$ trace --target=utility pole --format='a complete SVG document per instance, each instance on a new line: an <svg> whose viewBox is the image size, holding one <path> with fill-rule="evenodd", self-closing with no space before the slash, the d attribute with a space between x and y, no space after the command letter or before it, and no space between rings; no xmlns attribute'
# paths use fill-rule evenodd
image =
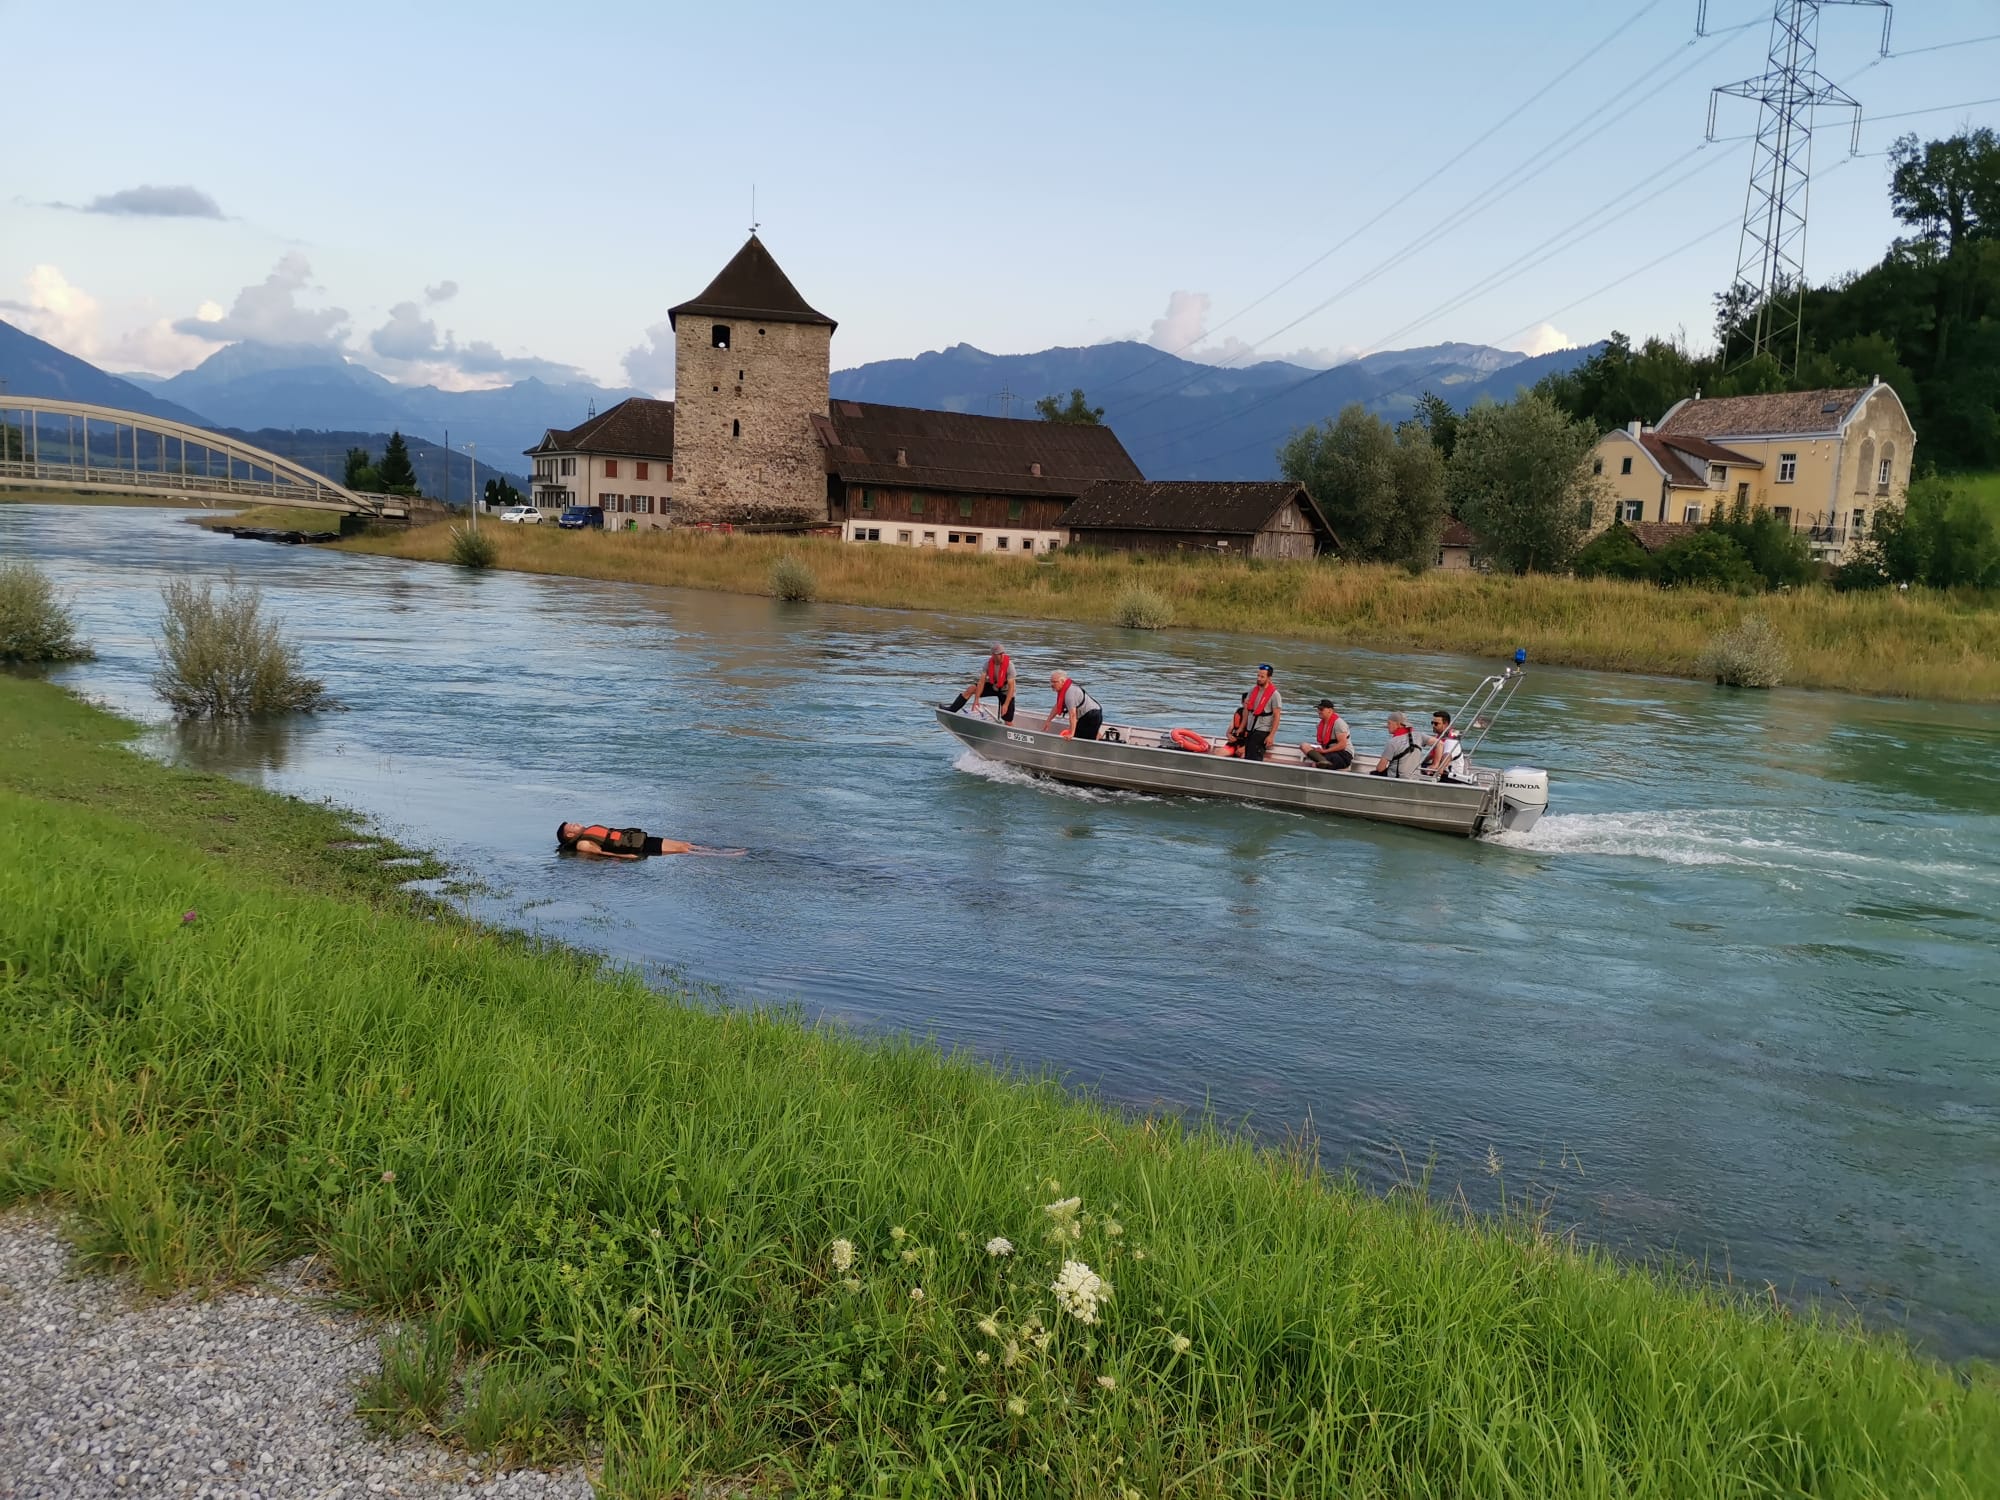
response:
<svg viewBox="0 0 2000 1500"><path fill-rule="evenodd" d="M999 415L1004 419L1011 416L1011 405L1017 398L1016 394L1011 391L1009 382L1003 380L1002 390L995 395L1000 407Z"/></svg>
<svg viewBox="0 0 2000 1500"><path fill-rule="evenodd" d="M1760 114L1739 246L1738 264L1730 289L1731 315L1748 321L1740 330L1750 338L1745 359L1768 353L1786 372L1795 369L1801 352L1804 265L1814 109L1824 105L1853 111L1850 151L1858 153L1861 105L1817 70L1817 36L1821 9L1830 5L1867 6L1884 11L1879 53L1888 55L1893 0L1775 0L1766 71L1761 75L1712 90L1707 136L1714 141L1718 103L1723 95L1758 101ZM1697 35L1706 35L1707 0L1699 0Z"/></svg>

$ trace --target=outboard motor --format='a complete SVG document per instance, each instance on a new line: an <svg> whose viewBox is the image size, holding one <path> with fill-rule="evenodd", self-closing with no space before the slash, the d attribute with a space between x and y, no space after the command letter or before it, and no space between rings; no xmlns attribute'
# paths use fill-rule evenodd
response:
<svg viewBox="0 0 2000 1500"><path fill-rule="evenodd" d="M1515 766L1503 772L1500 779L1500 789L1502 802L1501 825L1504 831L1525 833L1533 828L1547 807L1549 798L1549 777L1545 770Z"/></svg>

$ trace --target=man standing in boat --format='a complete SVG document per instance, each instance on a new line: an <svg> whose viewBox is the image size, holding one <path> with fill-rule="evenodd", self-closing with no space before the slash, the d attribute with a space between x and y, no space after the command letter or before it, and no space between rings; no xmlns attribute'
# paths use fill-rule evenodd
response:
<svg viewBox="0 0 2000 1500"><path fill-rule="evenodd" d="M959 694L949 706L951 712L961 711L968 701L977 703L990 694L1000 700L999 718L1010 725L1015 715L1016 681L1010 656L996 643L993 647L981 675L970 688Z"/></svg>
<svg viewBox="0 0 2000 1500"><path fill-rule="evenodd" d="M1282 698L1274 679L1274 671L1270 664L1260 664L1255 683L1244 701L1245 723L1243 758L1252 761L1265 761L1270 744L1279 727L1282 709Z"/></svg>
<svg viewBox="0 0 2000 1500"><path fill-rule="evenodd" d="M1055 705L1042 726L1044 731L1050 730L1058 717L1067 717L1070 725L1068 736L1080 740L1096 740L1103 723L1103 709L1090 694L1065 673L1059 670L1051 673L1051 683L1055 693Z"/></svg>

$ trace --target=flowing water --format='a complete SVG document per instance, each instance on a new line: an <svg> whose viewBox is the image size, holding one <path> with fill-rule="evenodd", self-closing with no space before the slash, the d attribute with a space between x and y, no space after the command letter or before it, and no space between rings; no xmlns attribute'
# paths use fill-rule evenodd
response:
<svg viewBox="0 0 2000 1500"><path fill-rule="evenodd" d="M147 686L162 578L229 571L260 584L348 711L234 735L151 733L154 750L356 807L485 883L474 912L721 988L732 1001L787 1001L867 1027L909 1030L1025 1065L1051 1065L1123 1104L1211 1110L1274 1136L1310 1127L1328 1158L1382 1184L1432 1165L1441 1190L1550 1196L1553 1221L1636 1254L1679 1253L1791 1298L1826 1298L1954 1356L2000 1354L2000 710L1797 692L1738 694L1668 679L1535 669L1484 758L1549 768L1554 808L1531 834L1476 842L1237 806L1068 790L978 762L932 724L927 706L972 677L995 626L973 619L459 570L215 538L162 511L0 506L0 553L36 557L72 595L102 658L58 678L142 719L162 718ZM1456 706L1489 663L1184 633L1014 623L998 627L1029 683L1067 665L1120 717L1216 729L1260 658L1276 662L1297 719L1328 691L1370 747L1386 710ZM552 829L564 817L625 823L750 854L618 864L555 857Z"/></svg>

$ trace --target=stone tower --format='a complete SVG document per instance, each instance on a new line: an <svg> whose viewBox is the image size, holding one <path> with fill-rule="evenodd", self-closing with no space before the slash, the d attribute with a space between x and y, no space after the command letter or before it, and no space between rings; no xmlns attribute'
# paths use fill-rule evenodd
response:
<svg viewBox="0 0 2000 1500"><path fill-rule="evenodd" d="M831 338L836 322L807 305L755 233L698 297L669 309L676 342L674 465L679 520L748 523L823 521L828 513L825 453L810 419L827 415Z"/></svg>

